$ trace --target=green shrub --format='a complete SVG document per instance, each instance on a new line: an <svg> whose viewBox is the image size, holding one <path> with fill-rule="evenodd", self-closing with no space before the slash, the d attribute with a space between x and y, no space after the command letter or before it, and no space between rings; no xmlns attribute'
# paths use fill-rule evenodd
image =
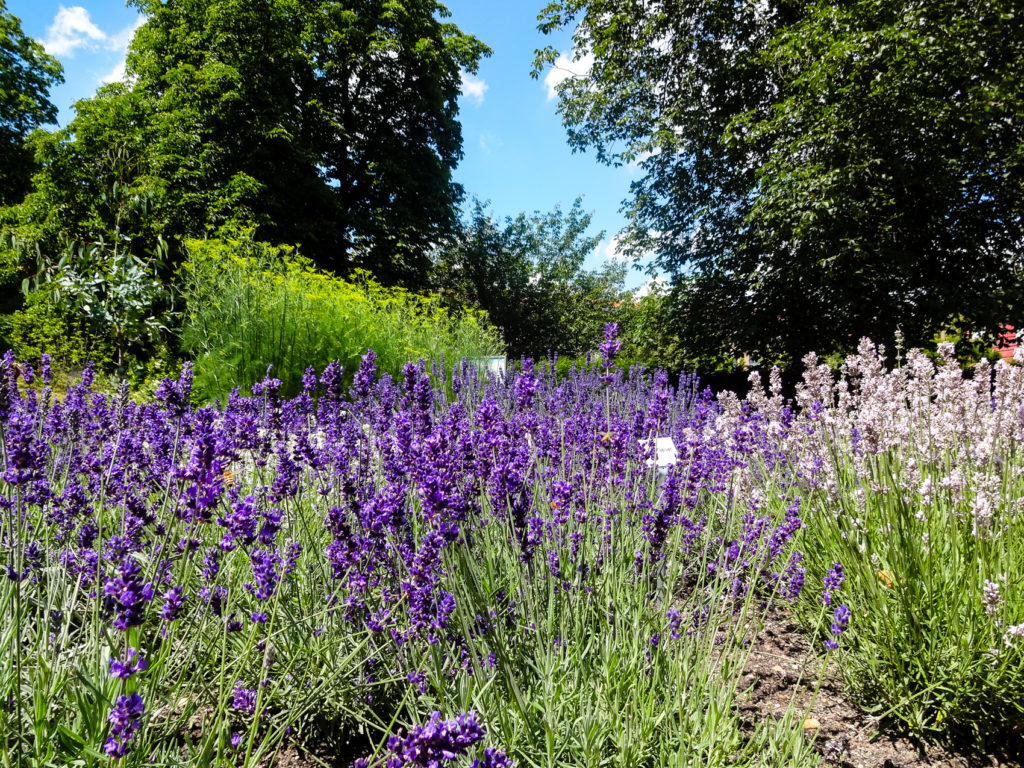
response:
<svg viewBox="0 0 1024 768"><path fill-rule="evenodd" d="M127 378L134 386L167 371L171 356L166 331L174 316L171 295L155 274L167 250L161 241L154 256L142 259L127 249L129 242L66 242L55 258L41 252L13 228L10 213L0 211L0 314L0 350L12 349L20 360L35 364L45 352L58 372L74 374L91 361L101 376L108 375L115 379Z"/></svg>
<svg viewBox="0 0 1024 768"><path fill-rule="evenodd" d="M222 396L239 384L260 380L271 365L284 393L293 394L300 390L302 374L310 366L321 368L333 360L340 360L350 378L368 347L376 351L378 370L397 375L406 361L443 357L449 361L495 354L501 343L481 312L449 313L434 295L423 296L398 288L385 288L361 271L350 282L317 270L289 246L275 247L255 242L245 233L228 240L188 240L189 257L180 273L186 308L182 334L182 350L196 360L196 390L203 397Z"/></svg>
<svg viewBox="0 0 1024 768"><path fill-rule="evenodd" d="M173 315L170 305L170 296L156 275L156 267L163 259L167 247L161 242L154 257L144 259L133 254L122 244L101 242L66 244L59 261L47 266L39 289L52 293L53 299L72 320L85 328L88 335L113 347L113 363L121 372L149 358L153 350L160 349Z"/></svg>
<svg viewBox="0 0 1024 768"><path fill-rule="evenodd" d="M43 353L49 353L56 368L69 370L81 369L90 360L101 366L109 365L113 361L114 347L109 341L88 332L85 326L59 305L50 291L41 290L30 293L27 297L23 308L3 318L3 335L18 359L35 364Z"/></svg>

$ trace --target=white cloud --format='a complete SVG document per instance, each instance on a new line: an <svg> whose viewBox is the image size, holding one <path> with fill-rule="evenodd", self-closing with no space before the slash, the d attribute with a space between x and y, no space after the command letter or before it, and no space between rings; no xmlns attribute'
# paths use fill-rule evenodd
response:
<svg viewBox="0 0 1024 768"><path fill-rule="evenodd" d="M461 72L461 92L464 97L478 105L484 102L485 94L489 87L485 80L477 77L465 71Z"/></svg>
<svg viewBox="0 0 1024 768"><path fill-rule="evenodd" d="M134 23L113 34L107 34L91 20L88 10L80 6L65 7L61 6L48 30L47 37L43 43L45 50L54 56L73 56L78 49L95 51L99 49L119 53L119 60L108 72L99 79L99 84L103 85L124 80L126 75L126 65L125 58L128 46L137 31L145 22L145 18L141 14ZM107 54L107 61L111 60Z"/></svg>
<svg viewBox="0 0 1024 768"><path fill-rule="evenodd" d="M547 100L554 100L557 96L557 87L567 79L583 77L588 75L594 63L594 56L589 53L579 56L578 52L574 50L571 55L561 52L544 77L544 84L547 89Z"/></svg>
<svg viewBox="0 0 1024 768"><path fill-rule="evenodd" d="M144 25L146 18L140 14L133 24L112 35L107 37L107 47L113 50L118 50L125 51L139 28Z"/></svg>
<svg viewBox="0 0 1024 768"><path fill-rule="evenodd" d="M43 45L47 53L55 56L70 55L78 48L93 43L107 40L105 33L92 23L87 10L79 5L68 8L61 6L50 27Z"/></svg>
<svg viewBox="0 0 1024 768"><path fill-rule="evenodd" d="M103 76L99 81L101 85L106 85L111 83L123 81L126 75L126 61L122 58L109 73Z"/></svg>
<svg viewBox="0 0 1024 768"><path fill-rule="evenodd" d="M633 295L637 299L641 299L648 295L655 290L659 290L667 286L667 279L661 276L657 276L650 279L634 291Z"/></svg>
<svg viewBox="0 0 1024 768"><path fill-rule="evenodd" d="M140 15L134 24L107 38L108 46L113 50L118 50L121 55L120 60L109 73L100 79L100 84L104 85L125 80L126 74L126 58L127 48L137 31L145 22L145 17Z"/></svg>
<svg viewBox="0 0 1024 768"><path fill-rule="evenodd" d="M619 235L614 235L607 241L599 242L596 252L599 258L603 261L615 260L620 261L630 261L631 259L623 252L621 239Z"/></svg>
<svg viewBox="0 0 1024 768"><path fill-rule="evenodd" d="M645 172L643 165L644 162L658 154L662 151L660 147L655 147L651 150L647 150L639 152L636 157L624 166L626 171L627 175L633 178L640 176Z"/></svg>
<svg viewBox="0 0 1024 768"><path fill-rule="evenodd" d="M493 150L503 148L503 142L500 136L489 131L483 131L478 138L478 143L481 149L485 151L489 156Z"/></svg>

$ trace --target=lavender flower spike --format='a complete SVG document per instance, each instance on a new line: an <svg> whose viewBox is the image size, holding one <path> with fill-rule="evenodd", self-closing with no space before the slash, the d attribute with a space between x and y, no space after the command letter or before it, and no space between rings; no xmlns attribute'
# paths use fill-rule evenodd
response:
<svg viewBox="0 0 1024 768"><path fill-rule="evenodd" d="M388 741L388 750L393 754L387 761L388 768L401 768L401 766L422 766L426 768L439 768L441 761L452 761L461 755L465 755L469 747L484 738L485 732L482 726L478 723L474 712L459 715L453 720L440 720L440 711L434 711L428 722L414 729L403 739L393 735Z"/></svg>
<svg viewBox="0 0 1024 768"><path fill-rule="evenodd" d="M823 580L824 584L824 592L821 600L824 605L830 606L832 603L832 592L838 590L844 582L845 578L842 564L836 563L833 568L829 570Z"/></svg>
<svg viewBox="0 0 1024 768"><path fill-rule="evenodd" d="M132 647L128 647L124 660L111 658L109 663L110 671L110 676L119 679L128 679L137 672L144 671L147 667L147 663L145 659L140 656L138 650Z"/></svg>
<svg viewBox="0 0 1024 768"><path fill-rule="evenodd" d="M833 622L831 626L831 632L833 637L825 641L825 648L828 650L837 650L838 644L834 638L840 636L848 627L851 616L851 612L846 605L840 605L834 609Z"/></svg>
<svg viewBox="0 0 1024 768"><path fill-rule="evenodd" d="M130 742L141 727L141 719L145 709L143 700L137 692L127 696L120 696L116 702L108 717L110 725L110 735L105 743L104 750L112 759L119 759L127 754Z"/></svg>
<svg viewBox="0 0 1024 768"><path fill-rule="evenodd" d="M618 323L609 323L605 326L604 333L604 341L599 345L599 350L603 357L603 367L607 368L611 368L621 348L621 342L618 338Z"/></svg>

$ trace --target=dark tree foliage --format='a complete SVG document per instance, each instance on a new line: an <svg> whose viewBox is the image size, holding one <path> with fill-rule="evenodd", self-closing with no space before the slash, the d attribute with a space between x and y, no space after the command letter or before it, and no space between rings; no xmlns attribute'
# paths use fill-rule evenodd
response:
<svg viewBox="0 0 1024 768"><path fill-rule="evenodd" d="M58 61L47 54L37 42L23 33L19 19L8 12L5 0L0 0L0 206L20 202L28 190L33 168L31 152L25 146L25 137L38 126L56 121L58 109L48 100L49 88L63 81L62 68Z"/></svg>
<svg viewBox="0 0 1024 768"><path fill-rule="evenodd" d="M574 27L577 54L594 56L588 75L566 80L560 88L560 106L571 144L609 163L638 162L644 174L632 187L628 244L634 254L656 253L654 264L670 275L679 333L696 357L745 352L789 362L811 349L823 352L851 349L863 334L885 342L900 328L909 344L927 343L936 331L953 325L994 336L1005 322L1021 327L1024 314L1024 17L1017 0L848 0L843 2L646 0L560 0L541 12L542 31ZM556 59L557 50L538 51L536 70Z"/></svg>
<svg viewBox="0 0 1024 768"><path fill-rule="evenodd" d="M461 130L456 116L462 68L473 71L488 48L444 19L448 12L435 0L130 0L147 17L128 50L127 81L100 90L94 98L78 103L78 115L67 128L39 142L38 155L43 167L23 217L34 235L52 248L61 239L121 238L137 244L206 234L225 226L256 224L259 239L297 244L321 266L340 272L366 267L384 282L418 286L427 282L428 247L455 228L461 191L451 173L461 156Z"/></svg>
<svg viewBox="0 0 1024 768"><path fill-rule="evenodd" d="M627 298L622 286L627 266L621 263L609 263L597 270L584 269L584 260L594 251L604 234L586 235L592 216L584 212L579 198L566 213L557 207L549 213L519 214L497 223L479 200L474 201L472 212L458 235L435 252L434 279L436 287L454 308L466 305L485 310L491 322L501 330L510 358L526 356L540 359L550 352L572 356L582 355L596 346L605 323L615 320Z"/></svg>

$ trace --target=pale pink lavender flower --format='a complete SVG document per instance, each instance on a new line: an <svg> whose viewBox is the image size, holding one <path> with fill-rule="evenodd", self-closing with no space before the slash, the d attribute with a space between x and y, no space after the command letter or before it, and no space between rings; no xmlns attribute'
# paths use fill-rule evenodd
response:
<svg viewBox="0 0 1024 768"><path fill-rule="evenodd" d="M1002 601L1001 594L1000 584L986 579L984 582L983 593L983 600L986 612L988 616L993 617L997 615Z"/></svg>
<svg viewBox="0 0 1024 768"><path fill-rule="evenodd" d="M1008 647L1014 644L1018 641L1024 638L1024 623L1008 627L1004 633L1004 644Z"/></svg>

